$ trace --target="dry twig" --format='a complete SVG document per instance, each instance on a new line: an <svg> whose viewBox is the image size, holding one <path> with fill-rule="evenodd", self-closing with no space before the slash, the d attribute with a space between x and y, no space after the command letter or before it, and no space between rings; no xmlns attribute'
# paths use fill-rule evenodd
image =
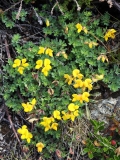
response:
<svg viewBox="0 0 120 160"><path fill-rule="evenodd" d="M10 52L8 47L9 46L6 39L4 39L5 43L5 46L8 59L12 59L11 58Z"/></svg>
<svg viewBox="0 0 120 160"><path fill-rule="evenodd" d="M58 1L56 0L56 2L52 8L51 11L51 15L53 15L53 11L56 6L58 6L59 9L63 16L64 14L60 6Z"/></svg>
<svg viewBox="0 0 120 160"><path fill-rule="evenodd" d="M3 105L5 106L5 110L9 121L12 129L17 140L20 146L20 147L22 151L22 148L20 140L17 134L12 121L11 118L11 117L8 110L7 106Z"/></svg>
<svg viewBox="0 0 120 160"><path fill-rule="evenodd" d="M76 3L77 7L77 11L80 11L81 9L80 5L78 4L77 0L72 0Z"/></svg>
<svg viewBox="0 0 120 160"><path fill-rule="evenodd" d="M16 3L7 9L3 11L6 12L8 11L20 3L22 1L20 1Z"/></svg>
<svg viewBox="0 0 120 160"><path fill-rule="evenodd" d="M16 20L17 18L19 20L21 9L22 11L22 1L24 0L21 0L20 6L18 12L16 16Z"/></svg>

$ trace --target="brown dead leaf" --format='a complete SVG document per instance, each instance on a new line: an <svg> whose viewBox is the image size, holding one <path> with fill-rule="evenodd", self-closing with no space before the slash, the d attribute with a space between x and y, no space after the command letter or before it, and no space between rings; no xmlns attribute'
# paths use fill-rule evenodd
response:
<svg viewBox="0 0 120 160"><path fill-rule="evenodd" d="M118 157L120 154L120 145L115 151L115 152L117 155Z"/></svg>
<svg viewBox="0 0 120 160"><path fill-rule="evenodd" d="M101 146L99 142L96 140L94 141L94 145L98 147Z"/></svg>
<svg viewBox="0 0 120 160"><path fill-rule="evenodd" d="M56 155L60 158L62 158L61 153L61 151L57 149L56 150Z"/></svg>
<svg viewBox="0 0 120 160"><path fill-rule="evenodd" d="M59 83L59 81L55 80L51 83L54 84L56 87Z"/></svg>
<svg viewBox="0 0 120 160"><path fill-rule="evenodd" d="M32 118L28 120L30 123L34 123L32 122L37 121L39 120L36 118Z"/></svg>
<svg viewBox="0 0 120 160"><path fill-rule="evenodd" d="M42 160L42 156L41 158L40 156L38 160Z"/></svg>
<svg viewBox="0 0 120 160"><path fill-rule="evenodd" d="M38 80L38 74L36 73L32 73L33 78L36 80Z"/></svg>
<svg viewBox="0 0 120 160"><path fill-rule="evenodd" d="M74 155L74 150L71 148L70 147L69 153L73 155Z"/></svg>
<svg viewBox="0 0 120 160"><path fill-rule="evenodd" d="M4 12L0 7L0 14L1 16Z"/></svg>
<svg viewBox="0 0 120 160"><path fill-rule="evenodd" d="M55 55L59 57L61 53L62 52L59 52Z"/></svg>
<svg viewBox="0 0 120 160"><path fill-rule="evenodd" d="M29 151L29 147L28 147L24 145L22 151L26 153Z"/></svg>
<svg viewBox="0 0 120 160"><path fill-rule="evenodd" d="M82 144L85 145L86 145L86 141L84 140L82 140Z"/></svg>
<svg viewBox="0 0 120 160"><path fill-rule="evenodd" d="M113 131L116 130L117 127L116 126L112 126L112 128L111 126L109 130Z"/></svg>
<svg viewBox="0 0 120 160"><path fill-rule="evenodd" d="M64 31L67 35L68 33L68 28L67 25Z"/></svg>
<svg viewBox="0 0 120 160"><path fill-rule="evenodd" d="M51 88L48 89L48 94L51 95L55 94L54 93L54 90Z"/></svg>

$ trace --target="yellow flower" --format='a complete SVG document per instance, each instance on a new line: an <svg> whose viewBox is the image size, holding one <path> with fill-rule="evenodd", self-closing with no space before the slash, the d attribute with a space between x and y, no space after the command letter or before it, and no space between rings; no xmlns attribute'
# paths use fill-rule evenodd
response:
<svg viewBox="0 0 120 160"><path fill-rule="evenodd" d="M64 74L64 78L66 78L65 82L69 83L67 84L70 85L72 83L73 79L72 77L67 74Z"/></svg>
<svg viewBox="0 0 120 160"><path fill-rule="evenodd" d="M44 148L44 144L40 142L36 144L37 150L38 152L42 152L43 148Z"/></svg>
<svg viewBox="0 0 120 160"><path fill-rule="evenodd" d="M56 130L57 132L58 123L52 123L51 128L52 129Z"/></svg>
<svg viewBox="0 0 120 160"><path fill-rule="evenodd" d="M17 131L19 134L23 134L26 130L27 132L27 126L25 125L23 125L21 129L20 127Z"/></svg>
<svg viewBox="0 0 120 160"><path fill-rule="evenodd" d="M100 75L97 74L93 76L92 79L95 83L96 82L103 79L104 77L103 73L102 75Z"/></svg>
<svg viewBox="0 0 120 160"><path fill-rule="evenodd" d="M50 26L49 20L47 18L46 20L46 25L47 27Z"/></svg>
<svg viewBox="0 0 120 160"><path fill-rule="evenodd" d="M50 119L51 123L55 121L56 120L52 117L48 118Z"/></svg>
<svg viewBox="0 0 120 160"><path fill-rule="evenodd" d="M22 107L24 108L24 112L28 112L32 111L32 110L34 106L30 104L29 103L28 101L25 105L25 103L22 103Z"/></svg>
<svg viewBox="0 0 120 160"><path fill-rule="evenodd" d="M83 99L81 94L72 94L73 98L72 100L73 102L78 101L80 101L80 103L83 103Z"/></svg>
<svg viewBox="0 0 120 160"><path fill-rule="evenodd" d="M26 139L29 144L31 140L31 139L33 136L29 131L26 136Z"/></svg>
<svg viewBox="0 0 120 160"><path fill-rule="evenodd" d="M73 122L78 115L79 117L79 113L78 112L80 111L76 110L70 113L70 118Z"/></svg>
<svg viewBox="0 0 120 160"><path fill-rule="evenodd" d="M30 64L26 63L26 59L24 59L26 58L22 59L22 64L20 64L24 67L28 67L29 65Z"/></svg>
<svg viewBox="0 0 120 160"><path fill-rule="evenodd" d="M36 99L34 98L30 103L33 105L37 104L36 103Z"/></svg>
<svg viewBox="0 0 120 160"><path fill-rule="evenodd" d="M55 110L53 113L54 118L58 119L59 121L61 119L60 112L61 111Z"/></svg>
<svg viewBox="0 0 120 160"><path fill-rule="evenodd" d="M70 114L70 118L73 122L74 121L76 116L72 113Z"/></svg>
<svg viewBox="0 0 120 160"><path fill-rule="evenodd" d="M74 112L74 116L77 116L75 117L79 116L79 113L78 112L80 111L76 110Z"/></svg>
<svg viewBox="0 0 120 160"><path fill-rule="evenodd" d="M87 102L89 102L88 96L89 97L90 96L89 92L84 92L82 95L82 99Z"/></svg>
<svg viewBox="0 0 120 160"><path fill-rule="evenodd" d="M46 76L48 76L48 71L52 68L50 67L52 66L48 65L42 69L43 74Z"/></svg>
<svg viewBox="0 0 120 160"><path fill-rule="evenodd" d="M65 113L63 110L62 113L63 114L62 118L64 121L70 119L70 114L69 113Z"/></svg>
<svg viewBox="0 0 120 160"><path fill-rule="evenodd" d="M90 42L85 42L85 44L88 44L89 48L93 48L91 47L96 46L99 44L97 43L92 41Z"/></svg>
<svg viewBox="0 0 120 160"><path fill-rule="evenodd" d="M108 59L106 55L101 55L101 59L103 63L106 61L108 62Z"/></svg>
<svg viewBox="0 0 120 160"><path fill-rule="evenodd" d="M33 136L28 130L26 125L24 125L16 131L20 134L21 134L21 139L26 139L29 144L31 140L31 139Z"/></svg>
<svg viewBox="0 0 120 160"><path fill-rule="evenodd" d="M106 33L104 37L106 42L107 40L108 42L108 38L110 38L114 39L115 38L115 34L116 30L114 29L109 29Z"/></svg>
<svg viewBox="0 0 120 160"><path fill-rule="evenodd" d="M74 78L77 78L82 79L83 77L83 75L81 74L79 69L74 69L72 73Z"/></svg>
<svg viewBox="0 0 120 160"><path fill-rule="evenodd" d="M23 74L24 68L25 67L19 67L18 70L19 73L22 74Z"/></svg>
<svg viewBox="0 0 120 160"><path fill-rule="evenodd" d="M104 77L104 75L95 75L98 80L102 80Z"/></svg>
<svg viewBox="0 0 120 160"><path fill-rule="evenodd" d="M50 65L51 61L49 59L45 59L44 62L44 66Z"/></svg>
<svg viewBox="0 0 120 160"><path fill-rule="evenodd" d="M14 61L13 68L19 67L21 63L21 60L19 59L15 59Z"/></svg>
<svg viewBox="0 0 120 160"><path fill-rule="evenodd" d="M70 118L73 122L75 119L79 114L78 115L78 110L77 110L73 112L71 112L70 117Z"/></svg>
<svg viewBox="0 0 120 160"><path fill-rule="evenodd" d="M89 43L89 48L93 48L91 47L96 46L99 44L95 42L89 42L88 45Z"/></svg>
<svg viewBox="0 0 120 160"><path fill-rule="evenodd" d="M68 106L68 110L72 112L73 111L74 111L79 108L79 106L74 104L75 103L70 103Z"/></svg>
<svg viewBox="0 0 120 160"><path fill-rule="evenodd" d="M93 46L92 42L87 43L89 44L89 48L92 48L92 44Z"/></svg>
<svg viewBox="0 0 120 160"><path fill-rule="evenodd" d="M97 44L99 43L93 42L91 43L95 46L99 45Z"/></svg>
<svg viewBox="0 0 120 160"><path fill-rule="evenodd" d="M46 67L45 66L42 70L43 74L46 76L48 76L48 71Z"/></svg>
<svg viewBox="0 0 120 160"><path fill-rule="evenodd" d="M66 59L68 58L68 55L64 52L62 52L63 57Z"/></svg>
<svg viewBox="0 0 120 160"><path fill-rule="evenodd" d="M80 72L80 70L76 69L74 69L72 73L73 75L73 77L77 77L77 76Z"/></svg>
<svg viewBox="0 0 120 160"><path fill-rule="evenodd" d="M52 57L53 57L53 50L49 48L47 48L45 52L47 54Z"/></svg>
<svg viewBox="0 0 120 160"><path fill-rule="evenodd" d="M96 59L99 60L101 59L103 63L106 61L108 62L108 59L106 55L102 54Z"/></svg>
<svg viewBox="0 0 120 160"><path fill-rule="evenodd" d="M36 63L35 69L37 69L41 68L43 64L43 60L37 60Z"/></svg>
<svg viewBox="0 0 120 160"><path fill-rule="evenodd" d="M83 27L82 29L87 35L88 31L86 27Z"/></svg>
<svg viewBox="0 0 120 160"><path fill-rule="evenodd" d="M82 25L79 23L77 23L76 26L77 30L78 28L77 32L80 33L82 30Z"/></svg>
<svg viewBox="0 0 120 160"><path fill-rule="evenodd" d="M101 57L103 64L106 58L105 57L105 56L103 56Z"/></svg>
<svg viewBox="0 0 120 160"><path fill-rule="evenodd" d="M28 112L32 111L36 103L36 99L35 98L30 102L25 103L27 104L23 103L22 104L23 109L24 107L24 112Z"/></svg>
<svg viewBox="0 0 120 160"><path fill-rule="evenodd" d="M49 59L45 59L44 62L44 67L42 69L43 74L46 76L48 75L48 71L52 68L50 65L51 61ZM35 69L38 69L42 67L43 65L43 60L37 60L36 63Z"/></svg>
<svg viewBox="0 0 120 160"><path fill-rule="evenodd" d="M73 84L74 88L78 88L83 86L83 82L79 79L77 79L76 81L75 79L75 83L74 86Z"/></svg>
<svg viewBox="0 0 120 160"><path fill-rule="evenodd" d="M26 63L26 59L25 58L21 60L19 59L15 59L13 65L12 64L13 68L19 67L18 68L18 72L21 74L23 74L23 72L26 66L27 68L29 65L30 64Z"/></svg>
<svg viewBox="0 0 120 160"><path fill-rule="evenodd" d="M92 90L92 83L91 85L92 81L92 80L88 78L89 79L86 79L83 83L83 89L88 88L90 90Z"/></svg>
<svg viewBox="0 0 120 160"><path fill-rule="evenodd" d="M52 118L44 117L43 116L43 121L39 123L45 127L45 132L51 129L50 124L52 120L50 119Z"/></svg>
<svg viewBox="0 0 120 160"><path fill-rule="evenodd" d="M45 48L43 47L39 47L38 55L39 54L44 54L45 50Z"/></svg>

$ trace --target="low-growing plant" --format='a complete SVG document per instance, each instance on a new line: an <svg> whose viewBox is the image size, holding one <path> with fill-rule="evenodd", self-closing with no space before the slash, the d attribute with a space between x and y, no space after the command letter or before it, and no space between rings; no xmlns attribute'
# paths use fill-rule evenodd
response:
<svg viewBox="0 0 120 160"><path fill-rule="evenodd" d="M14 11L12 11L12 14L9 14L9 12L7 13L8 12L3 12L0 14L2 22L4 23L6 27L11 29L16 26L14 25L18 23L17 22L18 20L23 22L23 20L24 22L27 15L27 12L23 9L21 9L19 14L18 10ZM11 16L8 16L9 15Z"/></svg>
<svg viewBox="0 0 120 160"><path fill-rule="evenodd" d="M103 122L99 122L95 120L91 120L92 125L93 127L93 131L91 131L89 136L91 137L89 138L84 142L85 146L84 150L83 151L84 155L86 153L88 153L89 158L92 159L93 159L93 157L103 160L107 159L110 160L119 160L120 156L119 147L119 143L114 140L112 140L112 136L105 136L104 133L104 124ZM116 154L117 152L117 156Z"/></svg>
<svg viewBox="0 0 120 160"><path fill-rule="evenodd" d="M84 107L84 104L89 102L90 92L93 88L94 83L101 79L109 85L112 90L118 90L119 86L119 80L117 76L119 76L119 67L116 63L111 69L110 65L110 61L105 40L107 41L115 38L116 29L112 29L108 30L101 17L93 17L92 12L88 11L78 12L68 11L62 15L56 16L50 16L50 6L44 5L39 15L44 18L45 21L43 29L43 34L44 38L39 42L39 46L30 41L23 43L20 34L15 34L10 42L15 48L17 56L13 59L8 59L8 63L4 67L4 97L5 103L8 107L17 112L23 110L27 113L30 124L33 123L33 129L30 131L25 124L17 130L22 139L30 145L34 145L39 152L41 152L41 156L47 158L59 148L62 152L62 156L65 157L65 149L60 141L62 131L62 127L65 123L69 123L82 116L82 111ZM89 153L89 146L93 146L93 153L95 150L91 141L89 140L88 150L85 151ZM98 128L95 129L95 135L101 126L101 123L97 124ZM109 140L107 138L103 139L100 137L106 144ZM6 25L7 21L3 19L3 21ZM49 11L46 15L45 9ZM90 158L94 157L91 154ZM24 18L23 13L22 17Z"/></svg>

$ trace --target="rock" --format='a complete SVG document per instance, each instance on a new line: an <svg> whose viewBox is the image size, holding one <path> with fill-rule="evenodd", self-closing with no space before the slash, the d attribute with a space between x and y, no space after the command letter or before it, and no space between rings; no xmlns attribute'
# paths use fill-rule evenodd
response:
<svg viewBox="0 0 120 160"><path fill-rule="evenodd" d="M105 122L106 125L110 124L109 123L109 119L110 117L114 117L117 121L120 121L120 96L116 98L109 97L111 98L106 99L102 99L98 101L99 102L92 104L94 103L90 103L89 105L89 109L91 114L91 118L94 119Z"/></svg>

